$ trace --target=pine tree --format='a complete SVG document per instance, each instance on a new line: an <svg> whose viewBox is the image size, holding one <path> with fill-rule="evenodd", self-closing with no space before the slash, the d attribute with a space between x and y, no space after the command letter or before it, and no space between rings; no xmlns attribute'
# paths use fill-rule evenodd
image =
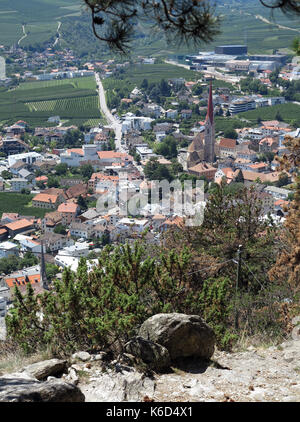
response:
<svg viewBox="0 0 300 422"><path fill-rule="evenodd" d="M287 137L285 143L289 150L289 153L280 158L276 157L281 164L281 169L291 172L294 176L295 180L295 191L294 198L288 209L288 214L285 223L285 230L283 236L284 244L281 250L274 268L270 271L270 275L274 280L279 279L283 280L287 279L290 285L296 292L300 290L300 176L299 172L300 162L300 138L295 138Z"/></svg>

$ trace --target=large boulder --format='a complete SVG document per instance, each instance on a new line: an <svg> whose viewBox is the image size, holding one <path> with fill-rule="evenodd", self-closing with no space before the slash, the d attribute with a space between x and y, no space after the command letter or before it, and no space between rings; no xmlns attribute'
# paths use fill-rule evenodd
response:
<svg viewBox="0 0 300 422"><path fill-rule="evenodd" d="M202 359L210 359L214 352L215 340L215 335L213 329L200 317L196 315L190 315L174 313L168 314L158 314L151 317L144 322L140 328L139 335L144 338L150 340L163 346L168 350L172 360L184 357L196 357Z"/></svg>
<svg viewBox="0 0 300 422"><path fill-rule="evenodd" d="M79 388L60 379L53 379L43 382L38 381L25 373L15 373L6 375L0 377L0 402L85 402L85 397Z"/></svg>
<svg viewBox="0 0 300 422"><path fill-rule="evenodd" d="M29 365L24 368L22 372L24 372L29 375L39 380L46 380L48 376L53 376L60 375L63 373L67 372L67 360L51 359Z"/></svg>
<svg viewBox="0 0 300 422"><path fill-rule="evenodd" d="M159 344L141 337L135 337L125 344L124 348L124 352L132 355L137 358L142 360L151 369L159 371L170 367L171 362L169 353L167 349L163 346Z"/></svg>

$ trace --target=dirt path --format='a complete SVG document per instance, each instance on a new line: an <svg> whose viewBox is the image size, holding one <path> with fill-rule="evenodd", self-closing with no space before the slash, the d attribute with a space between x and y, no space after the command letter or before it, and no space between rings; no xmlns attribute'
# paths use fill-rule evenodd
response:
<svg viewBox="0 0 300 422"><path fill-rule="evenodd" d="M278 24L267 19L260 15L255 15L255 18L260 20L267 24L275 26L279 28L280 29L285 29L290 30L295 32L300 33L300 30L293 28L292 28Z"/></svg>
<svg viewBox="0 0 300 422"><path fill-rule="evenodd" d="M54 42L53 46L54 48L59 41L61 37L61 35L59 31L61 27L62 23L62 22L59 21L58 23L58 27L56 32L58 35L56 38L55 42Z"/></svg>
<svg viewBox="0 0 300 422"><path fill-rule="evenodd" d="M18 43L19 46L20 44L21 43L23 39L25 39L28 35L26 32L26 30L25 25L22 25L23 35L19 40Z"/></svg>

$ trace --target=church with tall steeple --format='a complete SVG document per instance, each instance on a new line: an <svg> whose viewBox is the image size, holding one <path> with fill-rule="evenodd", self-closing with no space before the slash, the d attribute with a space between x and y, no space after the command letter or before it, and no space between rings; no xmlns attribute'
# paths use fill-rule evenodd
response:
<svg viewBox="0 0 300 422"><path fill-rule="evenodd" d="M201 162L213 163L215 160L215 131L214 112L212 90L212 82L210 82L209 92L207 113L204 126L204 131L199 134L195 137L191 143L188 148L186 161L187 165L186 167L189 168L194 166Z"/></svg>
<svg viewBox="0 0 300 422"><path fill-rule="evenodd" d="M204 161L211 163L215 162L215 131L214 112L212 92L212 82L210 82L208 105L207 113L205 122L204 143Z"/></svg>

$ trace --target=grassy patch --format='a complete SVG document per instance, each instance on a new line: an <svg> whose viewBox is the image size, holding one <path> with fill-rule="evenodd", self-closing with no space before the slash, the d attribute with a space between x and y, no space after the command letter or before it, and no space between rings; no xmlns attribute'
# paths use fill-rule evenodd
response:
<svg viewBox="0 0 300 422"><path fill-rule="evenodd" d="M0 215L7 212L11 212L26 216L34 216L40 218L44 217L45 214L51 210L45 209L35 208L31 206L31 201L34 195L28 194L11 193L5 192L0 192Z"/></svg>
<svg viewBox="0 0 300 422"><path fill-rule="evenodd" d="M293 120L298 120L300 115L300 106L296 104L290 103L282 104L269 107L264 107L257 109L241 113L238 114L238 117L247 119L255 123L259 117L263 120L275 120L278 112L284 121L289 122Z"/></svg>
<svg viewBox="0 0 300 422"><path fill-rule="evenodd" d="M133 65L126 68L122 76L126 82L135 85L140 85L144 79L147 79L149 83L153 83L158 82L162 79L178 78L182 77L189 81L194 81L199 79L199 73L197 72L173 65L165 63L161 64L149 64Z"/></svg>

